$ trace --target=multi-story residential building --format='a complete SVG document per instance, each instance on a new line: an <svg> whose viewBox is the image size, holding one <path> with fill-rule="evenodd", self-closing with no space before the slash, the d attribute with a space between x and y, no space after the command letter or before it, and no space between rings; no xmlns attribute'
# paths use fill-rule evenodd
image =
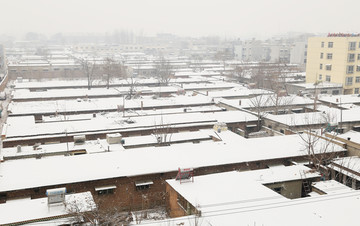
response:
<svg viewBox="0 0 360 226"><path fill-rule="evenodd" d="M293 64L297 64L303 66L306 64L307 58L307 42L296 42L291 46L290 55L290 63Z"/></svg>
<svg viewBox="0 0 360 226"><path fill-rule="evenodd" d="M5 57L5 51L3 46L1 44L0 46L0 74L7 74L5 73L7 70L7 65Z"/></svg>
<svg viewBox="0 0 360 226"><path fill-rule="evenodd" d="M360 86L360 34L330 34L326 37L313 37L308 39L308 51L306 73L306 83L313 83L325 81L343 84L344 90L344 94L359 94Z"/></svg>

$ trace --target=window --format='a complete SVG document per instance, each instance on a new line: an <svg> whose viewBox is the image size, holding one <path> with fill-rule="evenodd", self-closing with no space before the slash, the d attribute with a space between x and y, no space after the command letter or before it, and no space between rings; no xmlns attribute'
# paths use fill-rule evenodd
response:
<svg viewBox="0 0 360 226"><path fill-rule="evenodd" d="M326 70L331 71L332 65L331 64L327 64L326 66Z"/></svg>
<svg viewBox="0 0 360 226"><path fill-rule="evenodd" d="M355 83L360 83L360 76L357 76L355 79Z"/></svg>
<svg viewBox="0 0 360 226"><path fill-rule="evenodd" d="M340 91L338 90L333 90L332 93L332 95L339 95Z"/></svg>
<svg viewBox="0 0 360 226"><path fill-rule="evenodd" d="M320 69L324 68L323 67L323 64L320 64Z"/></svg>
<svg viewBox="0 0 360 226"><path fill-rule="evenodd" d="M323 59L323 53L320 53L320 59Z"/></svg>
<svg viewBox="0 0 360 226"><path fill-rule="evenodd" d="M354 94L359 94L359 88L355 88L354 90Z"/></svg>
<svg viewBox="0 0 360 226"><path fill-rule="evenodd" d="M356 42L349 42L349 50L355 50L356 48Z"/></svg>
<svg viewBox="0 0 360 226"><path fill-rule="evenodd" d="M328 48L333 48L333 42L328 42Z"/></svg>
<svg viewBox="0 0 360 226"><path fill-rule="evenodd" d="M355 54L348 54L348 62L354 62L355 60Z"/></svg>
<svg viewBox="0 0 360 226"><path fill-rule="evenodd" d="M360 65L357 65L356 67L356 71L359 72L360 70Z"/></svg>
<svg viewBox="0 0 360 226"><path fill-rule="evenodd" d="M352 65L348 65L347 68L347 74L353 74L354 72L354 66Z"/></svg>
<svg viewBox="0 0 360 226"><path fill-rule="evenodd" d="M322 80L322 74L319 74L319 80Z"/></svg>
<svg viewBox="0 0 360 226"><path fill-rule="evenodd" d="M154 184L152 183L154 182L150 180L148 181L141 181L135 182L136 190L144 190L150 188L150 185Z"/></svg>
<svg viewBox="0 0 360 226"><path fill-rule="evenodd" d="M326 82L331 82L331 76L330 75L326 75Z"/></svg>
<svg viewBox="0 0 360 226"><path fill-rule="evenodd" d="M327 59L332 59L333 54L332 53L328 53L327 55Z"/></svg>
<svg viewBox="0 0 360 226"><path fill-rule="evenodd" d="M346 77L346 84L347 86L352 85L353 81L353 77Z"/></svg>
<svg viewBox="0 0 360 226"><path fill-rule="evenodd" d="M321 42L321 46L323 49L324 45L324 42Z"/></svg>
<svg viewBox="0 0 360 226"><path fill-rule="evenodd" d="M113 194L115 189L116 189L116 186L112 185L110 186L96 187L95 190L99 196L100 195Z"/></svg>
<svg viewBox="0 0 360 226"><path fill-rule="evenodd" d="M357 59L358 60L360 60L360 54L358 54Z"/></svg>

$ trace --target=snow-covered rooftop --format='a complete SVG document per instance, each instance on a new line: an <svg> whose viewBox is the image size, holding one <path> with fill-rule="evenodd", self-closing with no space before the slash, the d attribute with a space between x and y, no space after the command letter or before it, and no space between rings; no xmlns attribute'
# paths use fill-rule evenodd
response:
<svg viewBox="0 0 360 226"><path fill-rule="evenodd" d="M287 114L277 115L269 114L265 115L265 118L290 126L303 126L317 124L323 124L327 122L336 123L344 122L342 123L351 122L360 122L360 108L354 108L347 110L342 110L335 108L330 108L326 106L320 106L317 108L323 112L312 112L292 114Z"/></svg>
<svg viewBox="0 0 360 226"><path fill-rule="evenodd" d="M225 141L194 144L181 144L162 147L152 147L140 148L116 152L107 152L89 155L81 155L55 158L33 159L29 159L20 161L6 161L0 164L0 192L14 190L51 185L62 184L118 177L141 175L165 172L174 172L178 170L178 167L185 168L191 167L194 168L227 164L240 163L273 159L289 158L306 155L305 146L301 138L297 135L288 135L263 138L245 139L232 137L227 137ZM329 151L340 152L346 151L338 146L334 146L335 147ZM314 147L317 153L319 147L324 144L321 139ZM101 170L97 167L93 167L101 165Z"/></svg>
<svg viewBox="0 0 360 226"><path fill-rule="evenodd" d="M358 94L355 94L351 95L319 95L319 96L318 100L334 104L335 105L343 104L360 103L360 97Z"/></svg>
<svg viewBox="0 0 360 226"><path fill-rule="evenodd" d="M248 99L242 99L240 105L239 100L228 100L224 99L220 101L220 102L233 107L238 108L252 108L260 106L263 107L272 107L277 106L281 107L285 106L302 105L309 105L314 103L314 101L308 98L304 97L301 97L294 95L278 97L277 99L276 95L259 95L259 96Z"/></svg>
<svg viewBox="0 0 360 226"><path fill-rule="evenodd" d="M234 208L243 208L252 205L258 205L268 203L269 200L284 201L287 199L286 198L272 190L262 185L265 184L299 180L306 178L315 178L320 176L319 173L312 172L311 169L302 165L294 165L296 166L280 167L242 172L235 171L194 177L194 183L181 183L177 180L173 179L167 181L168 184L195 207L202 211L202 215L207 215L207 213L212 212L219 211L223 209Z"/></svg>
<svg viewBox="0 0 360 226"><path fill-rule="evenodd" d="M261 89L249 89L245 87L238 87L228 90L216 91L202 92L201 91L199 92L210 97L215 98L227 98L244 97L248 97L253 95L268 94L272 94L273 92Z"/></svg>
<svg viewBox="0 0 360 226"><path fill-rule="evenodd" d="M199 218L192 216L163 220L147 225L158 226L174 226L179 225L186 226L190 226L200 222L202 226L253 226L257 225L272 226L302 226L306 225L327 226L337 226L341 225L352 226L356 226L359 224L358 215L358 211L356 207L360 205L360 191L354 191L339 194L323 195L315 197L308 197L300 199L288 200L281 201L277 200L266 205L250 205L244 208L230 208L223 211L217 211Z"/></svg>
<svg viewBox="0 0 360 226"><path fill-rule="evenodd" d="M110 89L102 88L95 88L89 89L83 88L71 89L73 88L67 89L53 89L42 91L32 92L28 89L15 89L12 94L12 100L15 101L19 100L36 99L40 100L43 99L50 99L54 98L59 99L71 98L75 98L82 97L80 98L90 97L88 98L103 96L101 97L112 96L121 96L125 95L129 93L129 87L120 87L116 88L108 88ZM143 94L147 94L172 93L176 93L179 88L171 86L161 87L146 87L142 86L135 88L136 92Z"/></svg>
<svg viewBox="0 0 360 226"><path fill-rule="evenodd" d="M118 109L118 105L123 105L127 109L141 109L141 107L146 108L172 107L200 105L209 105L213 104L211 98L201 95L196 96L179 96L168 98L162 98L154 99L150 97L144 97L140 99L134 99L128 100L121 98L114 97L110 98L102 98L80 99L48 101L39 101L17 102L10 102L8 109L11 115L18 115L33 114L70 112L73 111L77 112L86 111L91 111L114 110Z"/></svg>
<svg viewBox="0 0 360 226"><path fill-rule="evenodd" d="M350 141L360 144L360 132L355 131L351 130L343 134L339 134L336 136L344 139L346 139L350 138Z"/></svg>
<svg viewBox="0 0 360 226"><path fill-rule="evenodd" d="M334 180L327 180L329 181L325 181L313 182L311 186L327 194L334 194L345 193L350 192L355 190L345 185Z"/></svg>
<svg viewBox="0 0 360 226"><path fill-rule="evenodd" d="M98 132L104 132L111 133L111 131L124 132L134 130L143 130L147 128L155 128L161 126L177 127L186 126L194 126L201 124L213 125L217 122L231 123L256 121L257 117L249 113L238 111L223 111L219 112L199 113L187 113L163 115L155 115L132 117L122 117L118 114L114 117L108 117L100 115L97 117L86 120L39 123L35 123L34 116L10 117L7 120L6 138L33 136L40 136L57 134L64 135L65 131L69 134L77 133Z"/></svg>
<svg viewBox="0 0 360 226"><path fill-rule="evenodd" d="M8 200L6 203L0 204L0 225L9 224L23 223L39 220L38 224L43 225L47 220L58 217L62 218L67 215L68 215L71 210L70 207L74 207L76 202L76 206L80 212L92 211L95 207L95 203L91 194L91 192L86 192L82 193L70 194L65 195L65 203L68 205L60 204L51 204L49 207L47 198L43 198L33 199L27 198L12 200ZM71 215L67 216L71 217Z"/></svg>
<svg viewBox="0 0 360 226"><path fill-rule="evenodd" d="M291 84L294 86L303 87L301 88L309 89L313 89L318 88L316 89L329 88L342 88L342 84L332 83L326 82L322 82L315 86L314 83L305 83Z"/></svg>

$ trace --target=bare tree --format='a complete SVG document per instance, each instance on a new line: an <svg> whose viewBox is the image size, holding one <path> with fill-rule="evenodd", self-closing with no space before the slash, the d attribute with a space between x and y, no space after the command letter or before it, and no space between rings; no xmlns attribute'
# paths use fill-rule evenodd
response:
<svg viewBox="0 0 360 226"><path fill-rule="evenodd" d="M256 84L255 85L256 88L263 88L264 86L264 81L266 77L265 73L266 73L265 67L266 69L266 64L262 63L259 63L257 67L253 68L251 72L251 81Z"/></svg>
<svg viewBox="0 0 360 226"><path fill-rule="evenodd" d="M308 118L304 120L306 120L306 127L302 133L298 133L303 142L304 147L304 151L306 152L309 162L313 165L315 169L319 171L322 166L327 164L338 155L334 152L336 145L341 144L335 140L337 134L335 130L332 136L324 136L322 130L315 130L314 124L318 124L320 122L323 126L325 128L325 132L330 131L329 126L333 122L334 118L331 114L324 114L315 122Z"/></svg>
<svg viewBox="0 0 360 226"><path fill-rule="evenodd" d="M163 118L162 114L161 117L159 125L158 123L157 125L155 121L155 129L153 130L153 134L155 137L157 141L158 145L162 146L167 145L171 142L172 134L172 127L169 125L164 124Z"/></svg>
<svg viewBox="0 0 360 226"><path fill-rule="evenodd" d="M235 75L237 80L240 82L244 82L245 77L247 70L248 69L244 66L236 66L234 70L234 75Z"/></svg>
<svg viewBox="0 0 360 226"><path fill-rule="evenodd" d="M264 117L268 114L267 113L265 110L266 105L268 105L269 98L268 95L261 94L261 95L256 96L250 99L249 98L252 107L254 112L256 112L258 120L258 128L261 128L261 124L263 117Z"/></svg>
<svg viewBox="0 0 360 226"><path fill-rule="evenodd" d="M285 108L293 103L294 99L294 96L284 96L279 92L277 92L272 95L268 95L268 101L272 106L274 110L274 114L276 115L280 114L279 113L280 108Z"/></svg>
<svg viewBox="0 0 360 226"><path fill-rule="evenodd" d="M163 57L161 57L155 69L156 73L156 77L160 85L168 85L172 77L172 66L171 66L169 61L168 61Z"/></svg>
<svg viewBox="0 0 360 226"><path fill-rule="evenodd" d="M104 201L97 200L95 206L93 201L89 200L85 202L79 202L75 199L66 204L66 209L68 213L76 218L78 222L87 222L93 225L109 225L113 226L118 225L125 225L132 221L131 214L126 213L122 211L115 207L108 207L107 203L103 202ZM92 211L83 211L84 207Z"/></svg>
<svg viewBox="0 0 360 226"><path fill-rule="evenodd" d="M88 89L90 90L92 86L93 81L95 76L96 65L94 61L92 62L86 59L80 59L80 63L85 76L86 76L88 83Z"/></svg>
<svg viewBox="0 0 360 226"><path fill-rule="evenodd" d="M125 69L124 68L122 64L121 66L121 63L113 59L114 58L107 57L104 61L103 72L104 70L104 78L106 81L106 86L108 90L110 86L110 82L115 78L121 78L126 77Z"/></svg>
<svg viewBox="0 0 360 226"><path fill-rule="evenodd" d="M127 93L126 95L126 99L131 99L135 97L137 93L136 88L138 85L138 81L132 76L130 77L126 80L128 84L129 88Z"/></svg>

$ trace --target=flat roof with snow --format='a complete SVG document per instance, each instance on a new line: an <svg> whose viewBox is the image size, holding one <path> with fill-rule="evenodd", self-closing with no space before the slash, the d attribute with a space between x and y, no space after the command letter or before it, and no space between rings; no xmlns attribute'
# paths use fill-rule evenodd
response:
<svg viewBox="0 0 360 226"><path fill-rule="evenodd" d="M33 199L28 198L12 200L8 200L6 203L0 204L0 225L7 224L23 224L37 222L42 225L47 221L53 219L57 218L72 217L69 213L72 203L77 202L78 211L83 212L92 211L95 207L95 203L92 196L90 192L85 192L83 193L69 194L65 195L65 201L68 205L67 206L61 203L48 206L48 202L47 198L43 198Z"/></svg>
<svg viewBox="0 0 360 226"><path fill-rule="evenodd" d="M11 138L33 136L40 136L61 135L77 133L88 133L103 132L101 133L122 132L155 128L161 126L177 127L186 126L195 126L203 124L213 125L217 122L231 123L248 122L253 122L257 120L257 117L248 113L239 111L220 111L222 112L198 113L187 113L164 115L143 116L135 117L107 117L100 116L86 120L39 123L35 123L34 116L14 117L9 117L7 121L6 138Z"/></svg>
<svg viewBox="0 0 360 226"><path fill-rule="evenodd" d="M29 159L20 161L6 161L0 164L0 192L25 189L29 188L71 183L119 177L142 175L167 172L176 172L178 167L185 168L193 168L251 162L264 160L288 158L306 156L305 146L301 138L297 135L288 135L262 138L246 139L236 139L228 136L225 141L206 143L192 144L182 144L160 147L151 147L132 149L127 151L113 152L107 152L89 155L81 155L55 158L33 159ZM342 152L347 151L342 148L333 144L329 144L334 146L328 150L334 152ZM316 153L325 141L319 140L314 148ZM102 166L101 170L93 166L100 165ZM219 133L220 138L224 133Z"/></svg>

